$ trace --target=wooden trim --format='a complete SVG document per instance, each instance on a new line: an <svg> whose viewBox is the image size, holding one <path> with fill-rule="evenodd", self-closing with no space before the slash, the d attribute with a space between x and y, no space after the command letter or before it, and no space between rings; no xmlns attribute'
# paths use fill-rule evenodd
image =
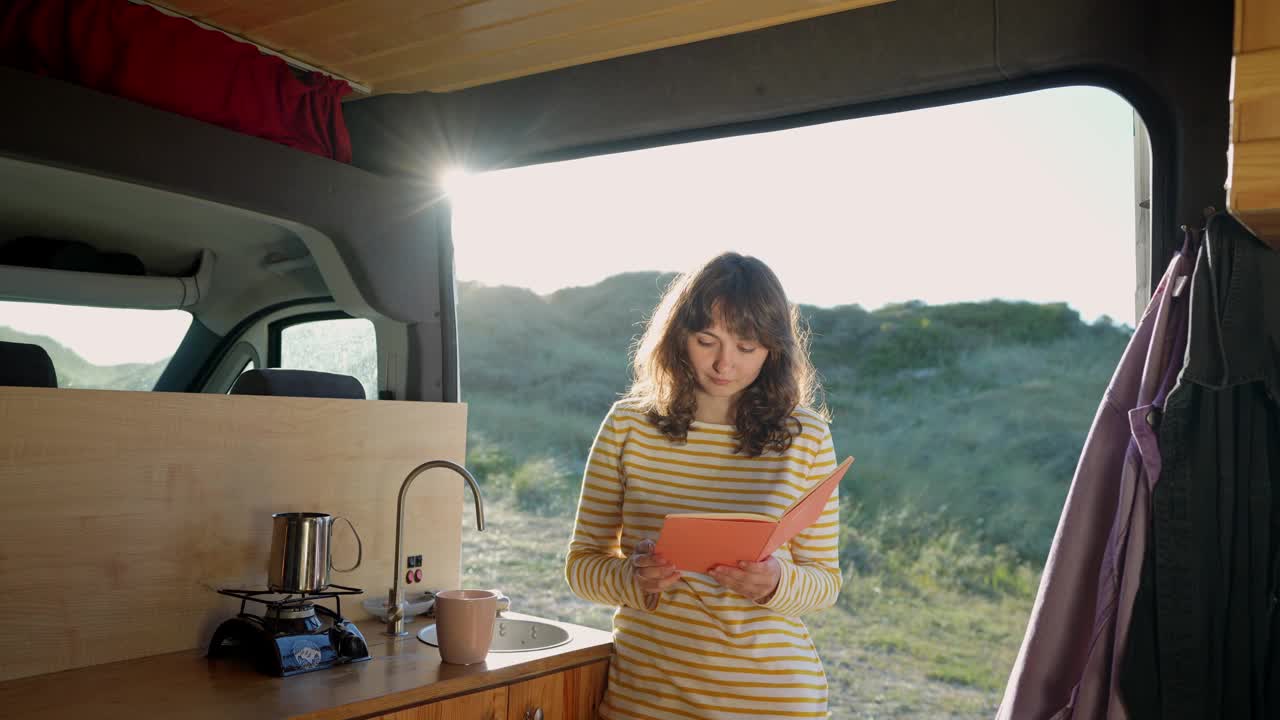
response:
<svg viewBox="0 0 1280 720"><path fill-rule="evenodd" d="M1239 54L1280 47L1280 4L1272 0L1235 0L1235 24L1234 51Z"/></svg>
<svg viewBox="0 0 1280 720"><path fill-rule="evenodd" d="M1280 94L1231 105L1231 138L1233 143L1249 142L1253 141L1280 138Z"/></svg>
<svg viewBox="0 0 1280 720"><path fill-rule="evenodd" d="M1255 211L1275 208L1280 210L1280 140L1260 140L1235 144L1231 149L1230 160L1231 183L1228 196L1232 209L1242 211Z"/></svg>
<svg viewBox="0 0 1280 720"><path fill-rule="evenodd" d="M1230 145L1228 153L1227 196L1228 210L1257 236L1280 249L1280 139L1280 4L1272 0L1235 0L1235 55L1233 59L1230 90Z"/></svg>
<svg viewBox="0 0 1280 720"><path fill-rule="evenodd" d="M1274 97L1280 94L1280 47L1270 49L1240 54L1235 57L1234 64L1231 102L1246 102Z"/></svg>
<svg viewBox="0 0 1280 720"><path fill-rule="evenodd" d="M1244 0L1236 0L1233 16L1233 53L1237 54L1241 52L1244 44L1244 15L1245 13Z"/></svg>
<svg viewBox="0 0 1280 720"><path fill-rule="evenodd" d="M1256 235L1280 251L1280 139L1271 139L1233 144L1229 156L1229 166L1228 207L1232 214Z"/></svg>

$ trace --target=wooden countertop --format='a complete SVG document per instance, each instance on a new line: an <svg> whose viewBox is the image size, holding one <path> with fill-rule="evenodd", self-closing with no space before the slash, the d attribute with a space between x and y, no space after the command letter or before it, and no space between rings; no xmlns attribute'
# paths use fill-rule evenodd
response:
<svg viewBox="0 0 1280 720"><path fill-rule="evenodd" d="M173 653L31 677L0 683L0 715L18 718L119 720L159 717L181 717L191 720L236 718L240 720L343 720L366 717L609 658L613 639L608 632L565 623L552 623L569 630L571 642L549 650L514 653L491 653L486 662L472 667L442 664L437 649L418 640L415 633L431 621L408 623L409 637L392 639L382 634L383 625L375 620L357 623L374 656L368 661L278 679L260 674L244 663L226 659L208 660L203 649ZM542 620L510 611L505 617Z"/></svg>

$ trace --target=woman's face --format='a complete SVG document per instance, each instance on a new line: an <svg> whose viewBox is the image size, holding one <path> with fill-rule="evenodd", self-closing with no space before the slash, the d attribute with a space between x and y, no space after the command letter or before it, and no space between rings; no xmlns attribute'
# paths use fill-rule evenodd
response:
<svg viewBox="0 0 1280 720"><path fill-rule="evenodd" d="M687 340L687 355L701 390L707 394L719 398L734 398L753 383L760 373L769 351L757 341L738 337L723 327L723 323L717 318L710 327L697 332L690 333Z"/></svg>

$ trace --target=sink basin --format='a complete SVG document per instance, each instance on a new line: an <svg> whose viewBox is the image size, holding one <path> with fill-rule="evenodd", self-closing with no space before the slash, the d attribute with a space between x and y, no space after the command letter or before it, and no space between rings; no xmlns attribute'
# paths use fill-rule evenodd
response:
<svg viewBox="0 0 1280 720"><path fill-rule="evenodd" d="M519 619L497 618L489 652L518 652L540 650L554 647L568 643L570 639L568 632L559 626L537 621ZM419 631L417 637L426 644L438 646L436 627L432 624Z"/></svg>

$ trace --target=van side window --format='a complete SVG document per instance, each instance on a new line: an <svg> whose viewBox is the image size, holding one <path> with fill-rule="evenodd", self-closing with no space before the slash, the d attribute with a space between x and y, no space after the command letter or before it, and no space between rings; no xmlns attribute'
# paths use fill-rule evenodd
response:
<svg viewBox="0 0 1280 720"><path fill-rule="evenodd" d="M60 388L149 391L153 389L191 325L192 315L184 310L147 310L93 307L19 301L0 301L0 341L38 345L47 352L53 364Z"/></svg>
<svg viewBox="0 0 1280 720"><path fill-rule="evenodd" d="M377 362L375 332L371 321L360 318L331 318L300 322L282 327L280 334L280 368L311 370L349 375L358 379L364 387L367 399L377 398Z"/></svg>

